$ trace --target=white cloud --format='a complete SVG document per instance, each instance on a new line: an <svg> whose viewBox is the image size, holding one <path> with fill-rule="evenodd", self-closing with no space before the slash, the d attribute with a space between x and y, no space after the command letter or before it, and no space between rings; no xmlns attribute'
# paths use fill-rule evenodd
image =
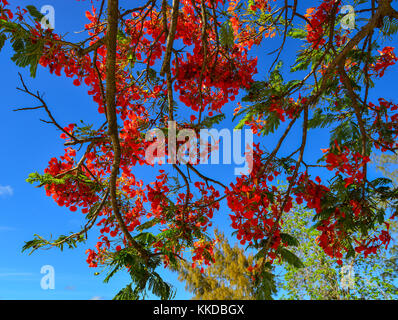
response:
<svg viewBox="0 0 398 320"><path fill-rule="evenodd" d="M0 196L12 196L14 192L12 187L8 185L6 186L4 186L0 185Z"/></svg>
<svg viewBox="0 0 398 320"><path fill-rule="evenodd" d="M16 272L10 272L6 273L0 273L0 277L17 277L30 276L34 275L32 273Z"/></svg>
<svg viewBox="0 0 398 320"><path fill-rule="evenodd" d="M104 298L100 296L94 296L89 300L104 300Z"/></svg>
<svg viewBox="0 0 398 320"><path fill-rule="evenodd" d="M76 287L71 285L68 285L67 287L66 285L64 289L68 291L75 291L76 289Z"/></svg>
<svg viewBox="0 0 398 320"><path fill-rule="evenodd" d="M0 232L11 231L15 231L16 229L12 227L6 226L0 226Z"/></svg>

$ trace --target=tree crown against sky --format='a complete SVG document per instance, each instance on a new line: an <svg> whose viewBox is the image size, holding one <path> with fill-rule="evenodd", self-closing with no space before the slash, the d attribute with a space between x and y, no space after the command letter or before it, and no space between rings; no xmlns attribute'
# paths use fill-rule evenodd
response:
<svg viewBox="0 0 398 320"><path fill-rule="evenodd" d="M26 107L19 110L42 109L48 117L45 121L59 129L65 148L65 155L51 158L44 173L33 173L27 181L40 185L56 203L86 215L87 223L81 231L54 239L46 239L40 236L26 243L24 251L47 247L74 247L85 241L94 224L101 227L97 245L86 253L90 267L106 266L109 270L106 280L122 269L127 269L133 281L118 297L137 297L147 289L164 299L172 296L172 290L157 272L161 265L175 264L178 259L189 259L201 268L214 262L214 238L207 233L222 202L231 209L231 225L239 242L256 251L257 263L249 267L255 281L261 287L274 260L279 258L299 267L301 263L289 248L295 241L294 237L281 231L285 215L297 203L314 210L315 227L320 231L319 246L340 265L344 255L347 259L361 253L365 258L389 245L390 239L388 220L396 215L397 191L388 179L370 177L368 168L371 152L394 153L397 149L397 105L386 97L374 98L375 84L397 60L392 46L384 45L386 37L396 37L398 13L390 0L359 1L354 7L357 24L352 28L343 28L342 1L327 0L304 6L296 1L240 1L200 0L148 1L134 7L116 0L93 1L93 9L86 13L87 23L84 27L87 38L75 43L51 29L41 27L42 15L34 6L23 7L1 0L0 43L10 42L15 53L11 60L21 67L28 67L33 77L40 65L56 75L71 78L73 84L87 86L103 122L97 126L77 122L66 124L57 119L41 93L31 89L22 77L20 90L39 102L39 107ZM189 128L195 131L212 127L231 115L240 120L236 128L250 128L259 135L259 141L247 155L252 158L250 173L239 177L227 185L204 172L194 163L174 163L172 169L161 167L154 182L144 184L139 177L139 167L147 164L145 152L150 144L144 133L156 127L168 136L170 121L176 121L176 131ZM259 59L251 54L255 47L276 38L279 43L262 81L255 81ZM319 128L330 129L330 141L325 143L322 158L309 162L304 152L311 152L310 131ZM301 135L291 152L284 154L284 144L293 127L300 127ZM288 74L280 58L296 43L294 52L296 61ZM261 145L262 138L276 134L276 146L271 150ZM247 92L234 111L225 107L243 91ZM288 183L287 188L277 188L275 177L283 177ZM165 153L170 158L174 149L168 144Z"/></svg>

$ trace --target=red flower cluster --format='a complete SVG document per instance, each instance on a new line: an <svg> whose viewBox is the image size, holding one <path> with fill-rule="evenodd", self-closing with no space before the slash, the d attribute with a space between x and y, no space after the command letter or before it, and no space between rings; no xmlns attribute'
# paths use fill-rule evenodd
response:
<svg viewBox="0 0 398 320"><path fill-rule="evenodd" d="M361 241L356 240L358 246L355 248L356 252L361 253L362 251L365 257L365 258L370 254L376 254L381 247L383 246L387 249L388 246L392 238L389 231L389 223L385 222L386 228L386 230L381 230L377 236L377 234L370 238L365 240Z"/></svg>
<svg viewBox="0 0 398 320"><path fill-rule="evenodd" d="M322 247L326 254L333 258L337 258L337 262L340 266L342 263L342 256L343 258L342 250L344 247L340 239L344 238L344 233L340 227L339 220L337 219L333 219L334 221L332 224L331 220L332 217L327 218L329 219L323 221L321 225L317 227L317 230L321 231L321 235L316 240L320 247ZM340 213L339 208L336 208L334 218L339 217Z"/></svg>
<svg viewBox="0 0 398 320"><path fill-rule="evenodd" d="M303 200L305 200L309 209L314 209L318 213L322 212L321 201L325 194L331 191L326 186L322 185L319 177L315 178L318 183L316 183L310 179L307 172L305 172L299 176L297 183L298 186L303 186L302 190L299 188L295 189L296 201L299 204L303 203Z"/></svg>
<svg viewBox="0 0 398 320"><path fill-rule="evenodd" d="M230 185L230 188L226 190L228 205L233 213L230 215L232 222L231 226L237 230L237 237L242 245L246 243L253 244L253 241L258 241L266 238L270 239L270 248L269 257L273 260L276 256L275 252L281 244L280 231L279 227L282 203L284 201L283 192L273 185L269 185L279 173L276 169L272 169L272 164L264 171L262 159L263 151L259 149L259 145L255 145L255 149L253 152L253 167L250 175L236 178L236 183ZM284 212L288 212L292 206L292 199L290 196L283 209Z"/></svg>
<svg viewBox="0 0 398 320"><path fill-rule="evenodd" d="M65 151L65 155L60 157L61 161L54 158L50 160L48 168L45 169L45 173L59 179L59 183L55 182L45 186L47 195L53 197L53 198L59 206L66 206L72 211L76 211L78 206L83 208L82 212L87 213L90 207L99 200L95 191L88 181L90 181L90 175L87 170L83 169L79 172L73 170L75 163L74 158L76 155L76 151L71 148L67 148Z"/></svg>
<svg viewBox="0 0 398 320"><path fill-rule="evenodd" d="M373 74L378 77L383 77L383 76L385 72L388 67L394 65L398 59L396 55L394 53L394 48L389 46L385 46L382 51L379 51L380 56L378 58L375 64L373 66L372 64L372 69L375 73Z"/></svg>
<svg viewBox="0 0 398 320"><path fill-rule="evenodd" d="M326 40L323 38L327 26L329 21L329 15L331 10L336 3L336 0L324 0L319 7L315 8L311 8L307 10L306 18L307 16L309 21L307 25L307 41L311 44L313 49L317 49L325 44Z"/></svg>
<svg viewBox="0 0 398 320"><path fill-rule="evenodd" d="M328 170L332 171L334 170L336 175L340 173L348 176L343 180L346 182L345 187L347 187L353 184L358 185L362 183L364 177L362 168L371 160L368 156L364 156L357 152L353 153L348 147L344 147L342 151L340 147L336 141L335 146L336 144L335 152L333 152L329 149L323 150L326 154L326 161Z"/></svg>
<svg viewBox="0 0 398 320"><path fill-rule="evenodd" d="M373 141L375 148L379 149L383 152L390 150L396 149L398 146L397 137L398 139L398 105L382 98L378 98L379 106L369 102L369 108L372 112L371 111L371 115L374 120L372 126L375 136ZM386 132L390 135L386 137Z"/></svg>
<svg viewBox="0 0 398 320"><path fill-rule="evenodd" d="M5 7L9 4L7 0L0 0L0 20L5 20L5 21L13 19L14 16L10 9L6 9Z"/></svg>

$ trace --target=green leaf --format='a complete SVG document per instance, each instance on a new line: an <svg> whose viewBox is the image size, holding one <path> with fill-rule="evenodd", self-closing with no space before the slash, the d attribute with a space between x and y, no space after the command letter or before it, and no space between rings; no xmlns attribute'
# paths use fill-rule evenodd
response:
<svg viewBox="0 0 398 320"><path fill-rule="evenodd" d="M35 234L34 237L36 237L32 240L28 241L27 240L22 248L22 252L24 252L28 250L31 250L29 254L29 255L31 254L38 249L43 246L46 242L43 238L38 235Z"/></svg>
<svg viewBox="0 0 398 320"><path fill-rule="evenodd" d="M225 114L220 114L210 117L205 117L201 123L201 126L206 128L210 128L214 126L215 124L219 124L220 123L226 118Z"/></svg>
<svg viewBox="0 0 398 320"><path fill-rule="evenodd" d="M293 67L292 66L290 71L293 72L305 70L308 68L311 62L311 59L306 58L300 59L302 58L298 58L295 65Z"/></svg>
<svg viewBox="0 0 398 320"><path fill-rule="evenodd" d="M251 119L252 115L251 113L247 113L244 118L243 117L235 127L234 129L236 130L240 130L244 128L243 127L246 125L246 121L247 122Z"/></svg>
<svg viewBox="0 0 398 320"><path fill-rule="evenodd" d="M135 236L134 239L142 243L146 246L148 246L155 242L156 242L157 239L156 236L149 232L144 232Z"/></svg>
<svg viewBox="0 0 398 320"><path fill-rule="evenodd" d="M302 29L293 28L289 30L288 35L289 36L296 39L302 39L300 40L306 39L307 35L307 32L303 29Z"/></svg>
<svg viewBox="0 0 398 320"><path fill-rule="evenodd" d="M221 26L219 34L220 42L224 47L229 48L233 47L234 43L234 35L231 22L229 21L227 21Z"/></svg>
<svg viewBox="0 0 398 320"><path fill-rule="evenodd" d="M152 227L161 221L161 220L156 218L148 221L147 221L144 223L136 227L137 232L138 231L142 231L148 229Z"/></svg>
<svg viewBox="0 0 398 320"><path fill-rule="evenodd" d="M300 259L299 257L298 257L293 253L285 248L280 248L277 250L280 255L282 259L282 260L295 267L296 268L303 268L304 266L304 265Z"/></svg>
<svg viewBox="0 0 398 320"><path fill-rule="evenodd" d="M0 33L0 52L1 50L2 49L4 45L6 40L7 40L7 36L3 33Z"/></svg>
<svg viewBox="0 0 398 320"><path fill-rule="evenodd" d="M299 246L299 241L294 237L293 236L286 233L280 233L281 238L283 242L290 246Z"/></svg>
<svg viewBox="0 0 398 320"><path fill-rule="evenodd" d="M35 20L35 21L40 22L44 16L36 7L32 5L27 5L26 8L31 16L36 19Z"/></svg>
<svg viewBox="0 0 398 320"><path fill-rule="evenodd" d="M308 125L309 128L318 128L316 127L324 128L330 126L335 120L335 116L332 114L325 114L321 109L317 109L314 114L313 117L309 120Z"/></svg>
<svg viewBox="0 0 398 320"><path fill-rule="evenodd" d="M131 283L119 291L113 299L114 300L139 300L139 293L138 288L135 288L135 290L132 289L132 283Z"/></svg>

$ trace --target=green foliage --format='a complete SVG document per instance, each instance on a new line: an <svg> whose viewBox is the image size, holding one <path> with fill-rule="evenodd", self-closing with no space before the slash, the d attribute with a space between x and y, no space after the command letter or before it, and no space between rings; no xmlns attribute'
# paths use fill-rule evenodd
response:
<svg viewBox="0 0 398 320"><path fill-rule="evenodd" d="M202 128L212 128L215 124L219 124L226 118L224 114L217 114L217 115L210 117L206 117L202 120L201 125Z"/></svg>
<svg viewBox="0 0 398 320"><path fill-rule="evenodd" d="M288 263L290 265L296 268L300 268L304 267L304 265L298 256L297 256L292 252L284 248L278 248L277 252L280 254L282 261L284 261Z"/></svg>
<svg viewBox="0 0 398 320"><path fill-rule="evenodd" d="M15 23L2 20L0 20L0 33L3 39L8 35L14 51L14 55L10 58L17 66L22 67L29 67L31 76L35 77L37 69L38 64L41 57L44 45L44 40L32 41L31 39L31 35L30 31Z"/></svg>
<svg viewBox="0 0 398 320"><path fill-rule="evenodd" d="M272 293L276 293L276 286L275 275L269 270L272 270L272 266L268 263L266 263L262 272L258 275L254 281L253 290L253 296L254 296L256 300L271 300L273 296L269 294Z"/></svg>
<svg viewBox="0 0 398 320"><path fill-rule="evenodd" d="M311 62L311 59L309 59L305 56L299 56L296 61L296 63L292 66L290 71L293 72L295 72L305 70L308 68Z"/></svg>
<svg viewBox="0 0 398 320"><path fill-rule="evenodd" d="M384 17L382 26L381 31L384 36L391 38L391 36L397 33L398 31L398 21L396 18L390 17Z"/></svg>
<svg viewBox="0 0 398 320"><path fill-rule="evenodd" d="M146 262L131 248L127 248L111 254L107 263L107 273L104 279L105 283L109 282L112 277L120 270L126 269L131 277L132 283L122 290L115 296L114 300L136 300L141 297L144 298L148 290L163 300L172 299L176 293L172 289L171 285L164 281L155 270L162 262L160 258L155 256ZM135 287L133 291L132 287L133 283Z"/></svg>
<svg viewBox="0 0 398 320"><path fill-rule="evenodd" d="M322 109L318 109L317 108L313 114L313 117L309 120L308 125L309 128L323 128L327 127L331 125L335 122L335 117L333 114L327 113L325 114Z"/></svg>
<svg viewBox="0 0 398 320"><path fill-rule="evenodd" d="M139 300L140 297L138 287L136 287L133 291L132 284L131 282L129 285L119 291L113 299L114 300Z"/></svg>
<svg viewBox="0 0 398 320"><path fill-rule="evenodd" d="M289 36L293 38L302 40L306 38L307 36L307 32L303 29L295 28L293 28L289 30L288 35Z"/></svg>
<svg viewBox="0 0 398 320"><path fill-rule="evenodd" d="M220 29L219 36L221 45L225 47L226 48L232 48L234 44L234 35L231 23L230 21L225 21L227 22L224 22Z"/></svg>
<svg viewBox="0 0 398 320"><path fill-rule="evenodd" d="M60 235L57 239L53 240L50 238L48 241L39 235L35 234L33 240L26 241L22 249L22 252L30 250L29 255L35 251L41 248L48 247L56 247L63 251L65 245L70 249L77 248L78 243L83 243L87 240L83 231L78 233L72 233L69 235Z"/></svg>
<svg viewBox="0 0 398 320"><path fill-rule="evenodd" d="M94 129L93 131L93 125L85 124L83 120L80 120L80 126L75 126L73 131L73 135L78 139L82 139L86 138L95 137L97 133Z"/></svg>
<svg viewBox="0 0 398 320"><path fill-rule="evenodd" d="M61 178L54 178L52 175L48 174L44 174L42 175L37 172L30 174L26 181L27 182L31 184L38 183L40 183L40 185L44 185L57 184L61 185L65 184L67 178L71 177L67 175L65 175Z"/></svg>
<svg viewBox="0 0 398 320"><path fill-rule="evenodd" d="M26 8L31 16L33 17L35 21L40 22L44 16L36 7L32 5L27 5Z"/></svg>
<svg viewBox="0 0 398 320"><path fill-rule="evenodd" d="M2 49L5 44L5 43L7 39L7 38L6 34L2 33L0 33L0 50Z"/></svg>
<svg viewBox="0 0 398 320"><path fill-rule="evenodd" d="M284 243L285 243L289 246L295 246L295 247L299 246L299 241L293 236L289 234L285 233L281 232L283 233L280 233L281 238L283 242Z"/></svg>
<svg viewBox="0 0 398 320"><path fill-rule="evenodd" d="M43 52L44 44L44 40L41 38L32 42L32 33L33 27L25 23L18 24L10 21L0 20L0 51L2 48L6 40L10 40L14 54L11 59L16 65L23 68L25 67L29 67L31 76L35 77L36 75L38 64ZM34 5L28 5L26 8L32 19L36 22L40 22L43 16Z"/></svg>
<svg viewBox="0 0 398 320"><path fill-rule="evenodd" d="M36 172L30 174L26 181L31 184L38 183L40 187L47 185L63 185L68 182L74 182L84 184L89 187L94 191L99 191L103 188L95 181L91 180L88 176L77 170L75 170L75 174L70 174L72 173L65 174L60 177L55 177L51 175L46 173L44 174L40 174Z"/></svg>
<svg viewBox="0 0 398 320"><path fill-rule="evenodd" d="M280 61L271 73L269 78L265 81L255 81L251 86L247 92L247 95L241 101L250 103L247 107L243 109L235 115L234 120L237 116L244 115L236 127L236 129L242 129L248 122L261 116L265 123L265 124L261 130L262 135L267 135L270 133L274 133L279 127L281 121L277 112L271 108L277 100L278 108L289 108L289 102L282 98L294 89L300 82L299 80L291 80L287 82L284 82L281 71L283 65Z"/></svg>
<svg viewBox="0 0 398 320"><path fill-rule="evenodd" d="M334 146L335 140L340 145L350 146L354 150L358 151L361 150L358 144L359 132L356 128L356 124L349 120L347 120L342 122L331 131L330 146Z"/></svg>

